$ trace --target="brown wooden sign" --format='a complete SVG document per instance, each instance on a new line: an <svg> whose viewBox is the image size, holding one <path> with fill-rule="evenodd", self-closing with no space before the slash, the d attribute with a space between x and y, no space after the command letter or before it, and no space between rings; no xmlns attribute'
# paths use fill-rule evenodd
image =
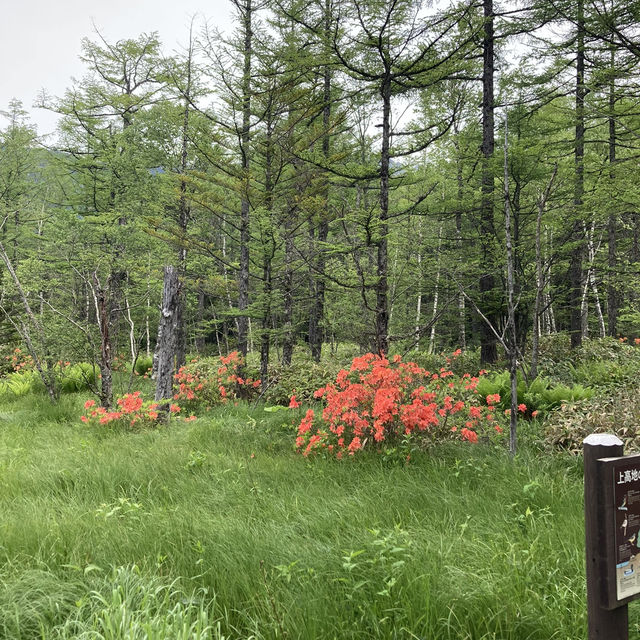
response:
<svg viewBox="0 0 640 640"><path fill-rule="evenodd" d="M604 518L607 531L606 540L607 574L606 599L602 604L605 608L612 609L640 597L640 454L600 459L598 463L601 468L600 476L604 483Z"/></svg>
<svg viewBox="0 0 640 640"><path fill-rule="evenodd" d="M640 456L623 456L624 450L622 441L612 434L591 434L583 441L586 572L588 636L589 640L628 640L628 609L627 602L638 597L636 579L638 571L635 548L640 532Z"/></svg>

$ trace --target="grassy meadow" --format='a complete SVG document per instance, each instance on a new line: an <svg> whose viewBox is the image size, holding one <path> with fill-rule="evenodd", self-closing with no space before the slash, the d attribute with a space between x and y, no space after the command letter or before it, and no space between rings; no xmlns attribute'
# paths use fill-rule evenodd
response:
<svg viewBox="0 0 640 640"><path fill-rule="evenodd" d="M362 638L538 640L585 638L586 631L581 459L564 454L547 455L528 444L513 461L501 447L454 442L413 454L410 461L370 454L354 460L307 459L294 452L292 423L304 410L269 412L247 405L214 409L192 423L174 418L168 427L132 433L86 427L78 420L86 395L66 394L55 407L42 395L33 394L0 403L0 637L10 639L188 639ZM632 629L638 628L632 607Z"/></svg>

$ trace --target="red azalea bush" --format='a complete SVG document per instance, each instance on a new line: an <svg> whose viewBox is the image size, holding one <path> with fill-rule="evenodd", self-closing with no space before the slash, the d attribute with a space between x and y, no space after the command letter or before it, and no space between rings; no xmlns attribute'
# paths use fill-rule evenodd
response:
<svg viewBox="0 0 640 640"><path fill-rule="evenodd" d="M144 402L138 390L117 399L117 409L112 411L96 405L95 400L87 400L84 405L85 412L80 419L85 423L96 425L105 425L118 426L130 429L156 426L159 416L158 403L149 401ZM175 404L170 404L170 412L176 414L182 410Z"/></svg>
<svg viewBox="0 0 640 640"><path fill-rule="evenodd" d="M234 400L238 397L248 397L257 390L260 385L260 380L256 380L249 377L244 378L239 375L240 370L244 367L244 361L239 352L235 351L228 355L213 359L193 360L188 364L180 368L175 377L177 391L174 395L174 399L180 401L183 405L192 409L201 406L208 408L212 406L225 403L230 399Z"/></svg>
<svg viewBox="0 0 640 640"><path fill-rule="evenodd" d="M495 405L501 400L498 394L488 395L484 406L476 388L479 378L469 375L455 376L452 371L444 368L432 373L411 362L404 362L397 354L392 360L370 353L354 359L349 370L340 370L335 381L316 391L315 398L324 398L325 406L320 417L310 408L299 425L296 446L305 456L324 449L340 457L367 448L381 448L386 444L392 444L406 437L418 438L425 444L448 439L460 439L475 443L480 435L503 432L496 420Z"/></svg>

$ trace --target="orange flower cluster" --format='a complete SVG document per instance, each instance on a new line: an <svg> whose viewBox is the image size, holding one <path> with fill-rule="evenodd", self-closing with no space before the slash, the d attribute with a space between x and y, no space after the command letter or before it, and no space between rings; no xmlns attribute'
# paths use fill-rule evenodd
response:
<svg viewBox="0 0 640 640"><path fill-rule="evenodd" d="M320 417L310 408L298 426L296 448L306 456L313 452L325 450L341 457L354 454L367 447L381 449L384 444L395 442L404 437L418 438L427 443L453 437L477 443L479 431L503 432L495 422L495 406L500 400L498 393L487 397L487 406L482 405L476 387L479 379L467 373L459 378L446 368L432 373L411 362L403 362L401 357L396 355L391 360L371 353L354 359L349 370L340 370L335 382L315 391L315 397L326 401ZM298 403L293 396L292 405Z"/></svg>
<svg viewBox="0 0 640 640"><path fill-rule="evenodd" d="M225 403L230 399L234 399L241 394L245 396L251 391L260 387L260 380L246 379L239 376L238 372L244 363L242 357L239 352L235 351L228 355L221 357L214 362L192 360L188 365L181 367L175 377L177 389L173 399L181 401L183 405L193 408L203 406L207 408L216 405Z"/></svg>
<svg viewBox="0 0 640 640"><path fill-rule="evenodd" d="M137 428L156 425L159 417L158 408L158 403L142 401L141 392L137 391L117 399L116 403L118 408L114 411L108 411L104 407L96 406L95 400L87 400L84 405L85 413L81 417L82 422L90 424L121 426L128 428ZM173 413L180 411L180 407L172 404L169 410Z"/></svg>
<svg viewBox="0 0 640 640"><path fill-rule="evenodd" d="M32 356L22 352L21 348L15 348L12 355L5 356L5 360L10 361L12 367L15 372L34 369L34 362Z"/></svg>

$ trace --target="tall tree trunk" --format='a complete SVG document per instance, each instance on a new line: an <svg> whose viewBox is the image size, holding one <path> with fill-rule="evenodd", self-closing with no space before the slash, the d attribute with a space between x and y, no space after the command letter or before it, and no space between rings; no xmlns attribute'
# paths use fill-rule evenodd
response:
<svg viewBox="0 0 640 640"><path fill-rule="evenodd" d="M546 284L543 267L543 260L541 244L542 220L547 201L549 197L557 174L558 167L556 163L553 173L544 193L539 196L537 200L537 210L535 244L536 284L536 291L533 318L533 331L532 342L530 375L531 379L535 379L537 375L539 352L539 341L541 333L541 309L544 298L544 292Z"/></svg>
<svg viewBox="0 0 640 640"><path fill-rule="evenodd" d="M456 132L456 136L454 144L456 149L456 160L457 202L455 215L456 235L456 246L458 251L458 255L462 258L462 217L463 195L463 184L462 161L460 154L460 150ZM459 348L464 352L466 349L466 305L464 291L458 292L458 323L459 321L458 336Z"/></svg>
<svg viewBox="0 0 640 640"><path fill-rule="evenodd" d="M482 270L479 282L482 309L488 321L497 328L499 315L496 285L495 281L496 259L494 245L496 236L494 224L494 178L491 164L495 148L494 127L494 15L493 0L483 0L484 29L483 34L483 68L482 81L483 87L482 110L482 161L480 238L482 253ZM481 324L481 352L480 356L482 364L491 364L497 360L497 343L495 335L488 322L484 321Z"/></svg>
<svg viewBox="0 0 640 640"><path fill-rule="evenodd" d="M268 388L268 368L270 356L271 330L272 315L271 311L272 293L272 263L276 250L276 244L271 227L272 223L273 194L272 173L273 151L272 129L271 122L267 121L267 128L265 162L265 205L266 213L269 217L269 223L265 225L267 237L262 237L263 265L263 292L260 341L260 377L263 393Z"/></svg>
<svg viewBox="0 0 640 640"><path fill-rule="evenodd" d="M139 349L136 343L135 334L135 324L133 319L131 315L131 309L127 295L124 299L125 304L126 314L126 320L129 326L129 345L131 356L131 362L134 363L137 358Z"/></svg>
<svg viewBox="0 0 640 640"><path fill-rule="evenodd" d="M583 261L584 247L582 235L582 223L581 219L584 189L584 149L585 123L584 104L586 92L585 87L585 49L584 0L577 1L576 67L575 123L574 163L575 167L574 192L574 221L571 241L573 246L571 251L568 278L570 289L569 298L571 347L575 348L582 344L583 309L582 304L583 272Z"/></svg>
<svg viewBox="0 0 640 640"><path fill-rule="evenodd" d="M596 254L602 241L598 240L598 246L594 245L595 223L593 219L589 232L585 233L587 240L588 262L588 267L586 280L587 286L591 288L594 298L594 304L598 320L599 334L601 338L605 337L606 333L605 323L601 305L595 269L595 260Z"/></svg>
<svg viewBox="0 0 640 640"><path fill-rule="evenodd" d="M250 177L250 148L251 85L252 51L252 0L246 0L243 7L239 2L235 3L241 10L243 25L244 44L243 49L243 74L241 91L242 109L242 124L240 146L242 161L242 178L243 182L241 198L240 225L240 261L238 279L238 349L245 358L248 351L248 319L250 260L249 246L250 240L250 203L249 199Z"/></svg>
<svg viewBox="0 0 640 640"><path fill-rule="evenodd" d="M183 285L186 281L186 271L187 249L186 237L190 215L190 207L187 197L187 183L185 178L188 166L188 142L191 95L192 73L193 39L190 31L190 37L187 61L187 75L184 96L184 110L182 128L180 167L181 178L180 183L180 193L178 203L178 224L181 236L181 242L178 254L178 276ZM176 310L176 325L175 366L176 372L186 363L186 290L184 286L179 286L179 292Z"/></svg>
<svg viewBox="0 0 640 640"><path fill-rule="evenodd" d="M173 381L178 331L178 322L179 318L178 311L180 296L180 286L178 270L171 266L165 266L162 301L155 357L157 364L155 401L161 403L161 408L168 413L168 405L173 395Z"/></svg>
<svg viewBox="0 0 640 640"><path fill-rule="evenodd" d="M323 276L325 268L325 253L324 246L328 239L329 223L329 180L326 171L323 176L322 198L324 202L323 210L320 214L317 228L315 269L311 273L311 290L312 300L309 321L309 342L311 354L314 361L319 362L321 358L322 346L325 337L323 326L325 299L325 282ZM328 166L330 153L331 88L331 71L328 63L323 66L323 125L322 152L324 161ZM324 33L326 50L330 48L331 24L331 0L325 0L324 13Z"/></svg>
<svg viewBox="0 0 640 640"><path fill-rule="evenodd" d="M110 306L111 308L109 278L105 289L101 284L96 273L94 273L94 292L96 307L96 314L98 322L101 340L100 359L99 366L100 370L101 382L99 396L101 406L108 410L113 404L112 352L112 339L110 333L111 322L110 321Z"/></svg>
<svg viewBox="0 0 640 640"><path fill-rule="evenodd" d="M438 231L438 242L436 264L436 275L434 292L433 307L431 321L431 326L428 353L433 354L435 346L436 322L438 312L439 292L439 288L441 272L441 255L442 233L442 224Z"/></svg>
<svg viewBox="0 0 640 640"><path fill-rule="evenodd" d="M537 204L536 232L535 237L536 288L536 292L534 306L531 357L530 375L532 380L537 377L537 373L539 354L539 342L541 331L541 309L543 297L544 285L544 281L541 248L541 225L544 208L541 197L539 198Z"/></svg>
<svg viewBox="0 0 640 640"><path fill-rule="evenodd" d="M197 329L195 339L195 344L196 350L199 354L203 352L205 345L205 337L202 328L204 318L205 304L206 298L204 290L201 287L198 292L198 298L196 322ZM218 330L216 326L216 336Z"/></svg>
<svg viewBox="0 0 640 640"><path fill-rule="evenodd" d="M291 365L295 338L293 330L293 253L294 247L292 233L293 233L291 216L294 214L290 211L285 223L285 266L282 285L283 291L283 330L282 365L287 366Z"/></svg>
<svg viewBox="0 0 640 640"><path fill-rule="evenodd" d="M417 350L418 349L421 336L421 322L422 300L423 293L422 288L422 283L423 279L422 272L422 244L423 240L422 229L418 233L418 252L417 256L418 278L419 285L418 286L418 290L416 296L417 300L416 305L416 312L414 334L414 340L413 349Z"/></svg>
<svg viewBox="0 0 640 640"><path fill-rule="evenodd" d="M383 106L382 134L379 177L380 177L380 223L378 232L380 236L377 243L376 296L375 319L375 351L380 354L387 354L389 349L388 270L388 226L389 192L390 147L391 129L391 78L388 74L384 80L381 89L381 95Z"/></svg>
<svg viewBox="0 0 640 640"><path fill-rule="evenodd" d="M609 214L607 228L608 250L608 278L607 299L608 335L614 338L617 334L617 327L619 303L619 297L617 285L617 237L618 217L616 209L612 209ZM608 122L609 136L608 140L609 176L611 183L615 185L616 141L617 136L615 114L616 97L615 90L615 52L612 46L610 67L611 77L609 87L609 107Z"/></svg>
<svg viewBox="0 0 640 640"><path fill-rule="evenodd" d="M508 123L505 116L504 153L504 197L505 219L505 233L507 257L507 303L509 334L507 343L508 347L511 398L510 411L510 430L509 451L512 456L516 454L517 440L517 415L518 411L517 384L517 337L515 313L514 288L514 255L512 241L512 228L511 211L509 195L508 154Z"/></svg>

